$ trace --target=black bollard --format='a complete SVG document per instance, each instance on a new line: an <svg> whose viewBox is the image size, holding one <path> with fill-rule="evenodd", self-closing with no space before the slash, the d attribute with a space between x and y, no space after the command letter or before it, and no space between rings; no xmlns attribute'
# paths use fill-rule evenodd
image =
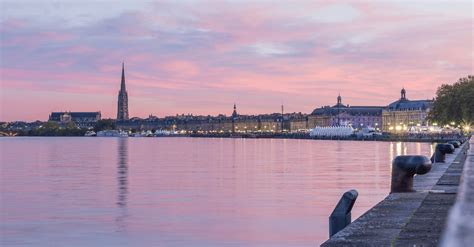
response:
<svg viewBox="0 0 474 247"><path fill-rule="evenodd" d="M451 144L455 147L453 148L459 148L461 144L459 141L450 141L446 143Z"/></svg>
<svg viewBox="0 0 474 247"><path fill-rule="evenodd" d="M443 143L441 143L436 145L435 152L430 159L432 163L444 163L445 161L445 155L453 153L455 149L453 145L451 144Z"/></svg>
<svg viewBox="0 0 474 247"><path fill-rule="evenodd" d="M329 218L329 236L331 237L351 223L351 211L356 200L358 196L358 192L355 190L350 190L345 192L334 209Z"/></svg>
<svg viewBox="0 0 474 247"><path fill-rule="evenodd" d="M398 192L414 192L413 185L413 176L416 174L425 174L429 172L431 168L431 163L429 159L425 156L419 155L405 155L403 156L396 156L392 162L391 193Z"/></svg>

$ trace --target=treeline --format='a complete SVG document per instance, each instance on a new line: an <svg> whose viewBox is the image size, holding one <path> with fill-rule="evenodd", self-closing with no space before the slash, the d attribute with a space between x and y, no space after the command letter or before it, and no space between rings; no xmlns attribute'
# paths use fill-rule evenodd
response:
<svg viewBox="0 0 474 247"><path fill-rule="evenodd" d="M49 121L40 126L40 127L29 130L24 130L19 132L18 135L23 136L84 136L87 130L79 128L72 122L69 123L62 127L59 123L55 122Z"/></svg>
<svg viewBox="0 0 474 247"><path fill-rule="evenodd" d="M49 121L40 125L40 126L29 129L17 129L13 131L15 133L19 136L84 136L89 129L79 128L74 122L70 122L66 124L61 124L57 122L53 121ZM114 119L104 119L98 121L95 125L93 129L96 132L103 130L111 130L116 128ZM12 132L7 128L0 127L0 131Z"/></svg>
<svg viewBox="0 0 474 247"><path fill-rule="evenodd" d="M460 79L452 85L446 84L441 85L437 90L437 94L434 103L433 109L431 110L428 118L432 121L439 123L437 124L445 125L455 123L455 125L460 125L466 130L474 124L474 76L470 75Z"/></svg>

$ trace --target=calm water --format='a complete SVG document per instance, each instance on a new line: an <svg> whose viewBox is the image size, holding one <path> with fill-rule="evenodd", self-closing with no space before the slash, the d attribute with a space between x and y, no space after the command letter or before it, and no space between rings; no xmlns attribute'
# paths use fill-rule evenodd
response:
<svg viewBox="0 0 474 247"><path fill-rule="evenodd" d="M357 217L386 196L389 189L390 161L397 154L432 154L431 144L411 143L255 139L147 138L66 138L0 138L0 242L2 246L315 246L328 238L328 216L344 191L353 188L359 190L359 197L354 207L353 218Z"/></svg>

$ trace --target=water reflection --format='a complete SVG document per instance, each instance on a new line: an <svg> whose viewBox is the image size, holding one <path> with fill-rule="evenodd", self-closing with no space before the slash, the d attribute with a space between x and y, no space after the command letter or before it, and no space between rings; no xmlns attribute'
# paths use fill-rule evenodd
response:
<svg viewBox="0 0 474 247"><path fill-rule="evenodd" d="M407 147L406 143L398 142L396 144L396 156L403 155L407 155Z"/></svg>
<svg viewBox="0 0 474 247"><path fill-rule="evenodd" d="M119 213L116 219L117 226L119 231L124 231L126 226L125 221L127 217L127 206L128 184L128 138L119 138L118 141L118 145L117 149L118 153L117 158L118 158L117 169L117 182L118 186L117 193L118 193L116 205L119 207Z"/></svg>
<svg viewBox="0 0 474 247"><path fill-rule="evenodd" d="M253 139L149 138L0 138L0 194L2 198L0 214L0 245L71 246L304 246L313 246L327 239L328 217L343 192L356 187L360 194L352 213L354 219L384 198L389 192L391 164L393 157L403 153L427 155L434 150L428 143L401 143L397 153L397 142L373 142ZM59 195L52 199L51 193Z"/></svg>

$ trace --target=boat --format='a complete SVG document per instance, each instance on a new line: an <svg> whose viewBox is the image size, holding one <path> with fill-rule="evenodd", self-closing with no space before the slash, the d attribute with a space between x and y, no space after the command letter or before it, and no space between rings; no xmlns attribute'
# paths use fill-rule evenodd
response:
<svg viewBox="0 0 474 247"><path fill-rule="evenodd" d="M97 135L96 132L92 131L87 131L84 136L91 137L92 136L96 136Z"/></svg>
<svg viewBox="0 0 474 247"><path fill-rule="evenodd" d="M119 133L119 137L129 137L129 133L125 131L120 130Z"/></svg>
<svg viewBox="0 0 474 247"><path fill-rule="evenodd" d="M172 132L171 131L163 130L156 130L154 134L152 135L157 136L167 136L172 135Z"/></svg>
<svg viewBox="0 0 474 247"><path fill-rule="evenodd" d="M147 137L152 137L153 136L153 132L150 130L148 130L143 134Z"/></svg>
<svg viewBox="0 0 474 247"><path fill-rule="evenodd" d="M347 137L352 135L356 131L350 126L332 126L330 127L316 127L310 131L310 136L313 137Z"/></svg>
<svg viewBox="0 0 474 247"><path fill-rule="evenodd" d="M382 133L377 131L375 128L371 127L364 127L366 128L362 128L357 134L358 136L369 137L379 136L383 134Z"/></svg>
<svg viewBox="0 0 474 247"><path fill-rule="evenodd" d="M132 136L135 137L144 137L145 136L143 132L135 132L137 133L133 133Z"/></svg>
<svg viewBox="0 0 474 247"><path fill-rule="evenodd" d="M120 130L105 130L97 132L96 136L101 137L128 137L128 133L124 131Z"/></svg>

